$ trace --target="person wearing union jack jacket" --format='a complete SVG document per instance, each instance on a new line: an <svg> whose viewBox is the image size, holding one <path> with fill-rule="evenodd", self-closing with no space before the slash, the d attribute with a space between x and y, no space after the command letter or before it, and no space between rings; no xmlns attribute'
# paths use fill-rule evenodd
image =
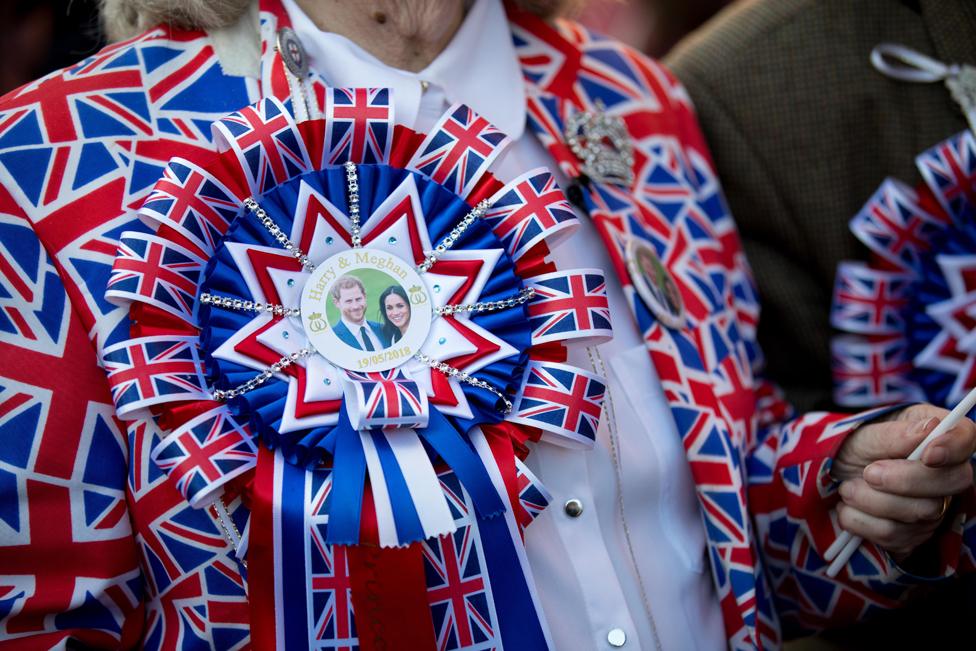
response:
<svg viewBox="0 0 976 651"><path fill-rule="evenodd" d="M912 462L904 459L947 412L925 403L852 414L795 413L766 379L756 337L759 307L747 264L688 97L664 67L571 21L554 18L559 2L316 3L310 0L106 0L105 24L124 41L0 98L0 291L2 479L0 647L180 649L429 649L780 648L784 639L900 606L921 588L974 568L976 498L969 459L976 448L976 425L964 418ZM334 332L342 280L351 276L370 288L397 286L406 319L395 342L369 347L345 344ZM831 577L827 550L845 532L864 538L849 563Z"/></svg>

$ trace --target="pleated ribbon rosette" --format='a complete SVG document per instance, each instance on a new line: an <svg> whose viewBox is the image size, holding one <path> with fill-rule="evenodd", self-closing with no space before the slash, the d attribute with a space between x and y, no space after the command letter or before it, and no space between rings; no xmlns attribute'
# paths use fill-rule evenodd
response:
<svg viewBox="0 0 976 651"><path fill-rule="evenodd" d="M227 486L252 479L259 454L272 454L278 467L309 476L311 494L327 486L317 502L301 499L301 508L326 518L325 543L350 546L360 543L365 503L381 546L394 547L453 533L458 527L451 495L461 491L481 520L496 518L519 502L508 468L530 477L515 454L525 440L541 438L561 445L589 447L595 438L604 391L602 378L564 363L564 344L594 344L611 337L604 278L598 269L556 270L546 259L549 249L577 228L577 218L548 170L533 169L503 185L488 170L510 140L467 106L453 105L426 136L394 125L394 103L387 89L328 89L323 118L296 123L287 106L271 97L216 122L214 134L220 153L204 163L173 158L139 212L156 231L123 233L106 297L130 308L131 338L104 349L103 360L121 419L154 418L166 434L151 455L193 506L211 506ZM411 317L405 330L393 332L377 294L382 285L397 286ZM350 329L335 284L349 274L360 279L344 288L365 298L365 316ZM457 491L444 486L444 471L456 478Z"/></svg>
<svg viewBox="0 0 976 651"><path fill-rule="evenodd" d="M871 250L869 262L842 262L837 270L831 314L831 324L841 332L831 340L836 402L854 408L894 402L924 400L951 408L976 384L976 178L976 139L968 129L921 153L915 161L924 182L915 189L895 179L886 179L850 223L852 233Z"/></svg>

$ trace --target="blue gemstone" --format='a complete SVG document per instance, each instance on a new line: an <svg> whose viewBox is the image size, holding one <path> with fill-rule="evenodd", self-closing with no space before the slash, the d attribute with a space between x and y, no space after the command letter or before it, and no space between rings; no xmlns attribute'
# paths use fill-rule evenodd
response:
<svg viewBox="0 0 976 651"><path fill-rule="evenodd" d="M438 340L438 343L442 345L446 343L446 338L442 337Z"/></svg>
<svg viewBox="0 0 976 651"><path fill-rule="evenodd" d="M441 289L440 285L435 284L433 287L433 291L436 293L438 293L442 290Z"/></svg>
<svg viewBox="0 0 976 651"><path fill-rule="evenodd" d="M290 335L291 334L287 331L284 331L282 334L283 338L288 339Z"/></svg>
<svg viewBox="0 0 976 651"><path fill-rule="evenodd" d="M393 236L392 236L388 238L388 243L391 244L391 245L396 243L397 242L397 238Z"/></svg>
<svg viewBox="0 0 976 651"><path fill-rule="evenodd" d="M331 385L331 381L329 378L325 378L324 380L324 384L328 386L329 385Z"/></svg>
<svg viewBox="0 0 976 651"><path fill-rule="evenodd" d="M289 278L286 284L290 287L295 285L295 280L291 278Z"/></svg>
<svg viewBox="0 0 976 651"><path fill-rule="evenodd" d="M333 243L334 239L332 236L327 236L325 239L325 241L327 245L331 245Z"/></svg>

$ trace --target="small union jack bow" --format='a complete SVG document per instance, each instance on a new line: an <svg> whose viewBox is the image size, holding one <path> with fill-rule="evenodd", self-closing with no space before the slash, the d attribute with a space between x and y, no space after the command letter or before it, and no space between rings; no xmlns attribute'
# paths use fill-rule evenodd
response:
<svg viewBox="0 0 976 651"><path fill-rule="evenodd" d="M869 263L846 262L838 266L830 321L842 333L831 341L836 402L849 406L871 406L893 402L923 400L948 407L957 403L976 383L976 323L972 309L976 296L976 173L976 139L968 129L927 150L915 159L924 182L914 189L894 179L886 179L851 222L851 232L872 251Z"/></svg>
<svg viewBox="0 0 976 651"><path fill-rule="evenodd" d="M545 491L514 458L511 445L483 432L501 423L520 439L542 436L559 445L592 446L605 392L602 378L552 359L553 343L602 341L611 336L605 279L599 269L557 270L543 260L552 247L578 227L577 218L548 170L532 170L503 186L487 170L510 140L467 106L452 106L425 137L394 128L392 92L384 88L327 89L323 119L297 123L284 103L268 97L213 124L220 154L207 164L173 159L140 211L157 232L123 234L106 297L137 312L131 339L105 349L104 360L120 417L151 411L168 429L151 456L193 507L213 505L228 482L260 467L262 457L275 468L254 512L277 512L275 543L234 543L250 554L307 559L301 572L278 572L267 594L312 595L338 581L346 562L341 548L368 539L390 548L422 544L429 572L440 572L449 591L458 571L478 604L478 577L489 570L522 577L518 532L545 503ZM546 638L524 576L476 612L450 611L439 625L464 639L490 639L501 614ZM317 613L312 630L302 608L279 624L313 638L350 628L342 594L329 587L337 610Z"/></svg>

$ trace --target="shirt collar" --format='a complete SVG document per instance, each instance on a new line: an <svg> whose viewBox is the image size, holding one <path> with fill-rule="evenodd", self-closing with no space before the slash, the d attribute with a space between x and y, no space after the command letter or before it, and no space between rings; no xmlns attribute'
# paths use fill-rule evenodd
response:
<svg viewBox="0 0 976 651"><path fill-rule="evenodd" d="M409 127L415 126L422 99L421 80L439 88L448 102L466 104L512 138L517 140L524 132L526 117L524 80L502 3L498 0L474 0L457 32L448 45L425 70L416 73L400 70L385 64L350 40L340 35L319 30L293 0L282 0L295 31L307 51L312 67L333 87L388 87L394 90L396 121Z"/></svg>

